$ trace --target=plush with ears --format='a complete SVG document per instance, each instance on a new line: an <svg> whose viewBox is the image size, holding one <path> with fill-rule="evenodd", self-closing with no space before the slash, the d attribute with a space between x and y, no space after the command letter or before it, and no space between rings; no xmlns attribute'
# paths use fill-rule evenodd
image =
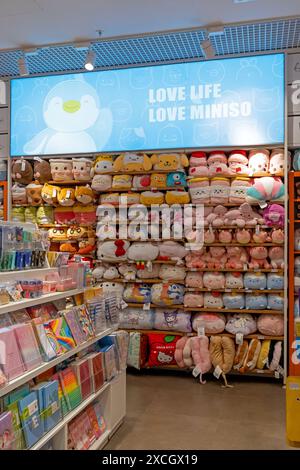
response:
<svg viewBox="0 0 300 470"><path fill-rule="evenodd" d="M269 169L269 151L266 149L261 149L257 150L251 150L249 154L249 172L250 176L258 174L262 175L267 173Z"/></svg>
<svg viewBox="0 0 300 470"><path fill-rule="evenodd" d="M238 269L243 269L245 265L248 261L248 258L247 253L245 248L236 246L238 247L228 247L227 249L227 253L228 259L226 263L226 268L240 270Z"/></svg>
<svg viewBox="0 0 300 470"><path fill-rule="evenodd" d="M243 364L240 370L241 373L245 373L255 369L260 352L261 348L261 342L257 339L252 339L249 344L248 350Z"/></svg>
<svg viewBox="0 0 300 470"><path fill-rule="evenodd" d="M232 231L230 230L220 230L219 235L219 242L222 243L226 244L230 244L232 240Z"/></svg>
<svg viewBox="0 0 300 470"><path fill-rule="evenodd" d="M242 217L245 221L245 225L248 227L254 227L258 224L260 225L264 224L264 220L262 216L258 213L252 209L251 205L247 203L243 203L240 207L239 209Z"/></svg>
<svg viewBox="0 0 300 470"><path fill-rule="evenodd" d="M150 303L151 301L151 286L147 285L148 284L137 283L133 283L131 284L127 284L124 290L123 294L123 298L126 302L139 303Z"/></svg>
<svg viewBox="0 0 300 470"><path fill-rule="evenodd" d="M123 261L127 259L127 251L130 245L129 241L117 240L115 241L107 241L98 243L98 248L97 255L100 260L109 262L114 261Z"/></svg>
<svg viewBox="0 0 300 470"><path fill-rule="evenodd" d="M41 194L42 198L46 203L50 205L53 205L57 204L58 200L58 196L61 189L59 186L56 186L45 183L42 189Z"/></svg>
<svg viewBox="0 0 300 470"><path fill-rule="evenodd" d="M208 225L212 225L214 227L219 227L223 225L225 225L225 218L227 214L228 210L227 212L227 208L221 205L217 205L213 210L212 212L205 216L205 220L207 221Z"/></svg>
<svg viewBox="0 0 300 470"><path fill-rule="evenodd" d="M75 197L77 201L84 205L87 205L93 202L94 200L94 194L90 186L88 185L84 186L76 186L75 191Z"/></svg>
<svg viewBox="0 0 300 470"><path fill-rule="evenodd" d="M263 244L267 242L271 242L272 240L269 235L269 232L265 230L261 229L261 230L253 232L252 239L253 242L259 244Z"/></svg>
<svg viewBox="0 0 300 470"><path fill-rule="evenodd" d="M204 306L205 308L216 309L223 308L223 301L222 294L219 292L214 291L210 292L205 292L204 295Z"/></svg>
<svg viewBox="0 0 300 470"><path fill-rule="evenodd" d="M205 382L202 378L203 374L209 372L211 368L211 364L209 348L209 341L208 337L204 336L196 337L191 338L191 345L193 362L200 373L200 383L204 384Z"/></svg>
<svg viewBox="0 0 300 470"><path fill-rule="evenodd" d="M205 334L215 334L222 333L224 330L226 322L225 316L221 313L195 313L192 318L192 324L193 330L197 332L199 327L204 327Z"/></svg>
<svg viewBox="0 0 300 470"><path fill-rule="evenodd" d="M277 246L269 249L269 256L271 263L272 268L279 269L283 269L284 267L284 251L282 247L278 246Z"/></svg>
<svg viewBox="0 0 300 470"><path fill-rule="evenodd" d="M75 203L75 192L73 188L67 188L63 187L58 194L58 203L62 206L72 207Z"/></svg>
<svg viewBox="0 0 300 470"><path fill-rule="evenodd" d="M26 186L26 193L28 204L32 205L33 206L37 206L41 205L43 201L42 199L41 192L42 194L43 185L42 185L35 183L31 183Z"/></svg>
<svg viewBox="0 0 300 470"><path fill-rule="evenodd" d="M91 177L92 160L87 158L81 157L83 158L76 158L72 159L73 171L74 179L77 181L90 181Z"/></svg>
<svg viewBox="0 0 300 470"><path fill-rule="evenodd" d="M189 333L192 331L191 324L191 315L190 313L175 309L159 309L159 308L155 310L154 327L155 329L162 330L178 331L180 332Z"/></svg>
<svg viewBox="0 0 300 470"><path fill-rule="evenodd" d="M73 172L72 160L56 158L57 159L51 159L49 160L51 169L52 179L56 182L61 182L74 181Z"/></svg>
<svg viewBox="0 0 300 470"><path fill-rule="evenodd" d="M210 269L224 269L225 266L227 261L227 256L226 249L223 247L210 247L209 250L209 257L207 263L207 267Z"/></svg>
<svg viewBox="0 0 300 470"><path fill-rule="evenodd" d="M117 268L114 266L107 266L103 274L103 279L107 280L111 280L116 279L119 277L119 273Z"/></svg>
<svg viewBox="0 0 300 470"><path fill-rule="evenodd" d="M269 170L271 175L282 175L284 171L284 149L280 148L282 149L273 149L270 158L269 166Z"/></svg>
<svg viewBox="0 0 300 470"><path fill-rule="evenodd" d="M208 168L208 172L209 176L217 176L228 175L229 171L227 163L227 158L224 152L220 151L212 151L209 156L207 160Z"/></svg>
<svg viewBox="0 0 300 470"><path fill-rule="evenodd" d="M208 289L213 290L224 289L225 285L225 278L224 273L220 272L205 272L203 275L203 286Z"/></svg>
<svg viewBox="0 0 300 470"><path fill-rule="evenodd" d="M167 187L186 187L187 185L186 176L184 172L182 171L178 171L176 172L172 172L167 174L167 178L166 183Z"/></svg>
<svg viewBox="0 0 300 470"><path fill-rule="evenodd" d="M208 255L204 247L203 249L190 251L185 258L187 268L195 268L202 269L206 268L207 264Z"/></svg>
<svg viewBox="0 0 300 470"><path fill-rule="evenodd" d="M166 306L171 306L177 304L183 304L184 291L184 287L180 284L166 283L160 283L158 284L153 284L151 290L152 302L157 305Z"/></svg>
<svg viewBox="0 0 300 470"><path fill-rule="evenodd" d="M114 162L113 167L114 171L119 172L135 172L150 171L152 167L152 161L146 154L126 153L118 156Z"/></svg>
<svg viewBox="0 0 300 470"><path fill-rule="evenodd" d="M210 340L210 348L209 350L210 354L212 363L215 369L218 365L222 372L223 376L229 372L230 372L233 366L235 354L235 345L233 339L225 336L212 336Z"/></svg>
<svg viewBox="0 0 300 470"><path fill-rule="evenodd" d="M32 182L33 176L33 169L31 163L23 158L20 159L14 160L13 159L12 167L11 172L12 170L12 179L17 183L26 185Z"/></svg>
<svg viewBox="0 0 300 470"><path fill-rule="evenodd" d="M35 180L39 182L40 184L44 184L52 179L50 163L47 160L43 160L39 158L38 160L34 160L34 176Z"/></svg>
<svg viewBox="0 0 300 470"><path fill-rule="evenodd" d="M239 209L233 209L226 212L224 216L224 225L232 226L233 227L238 226L236 227L243 228L246 224L246 222Z"/></svg>
<svg viewBox="0 0 300 470"><path fill-rule="evenodd" d="M155 188L159 188L157 189L164 188L165 188L167 184L167 174L163 173L152 173L150 179L150 187L154 189Z"/></svg>
<svg viewBox="0 0 300 470"><path fill-rule="evenodd" d="M121 264L118 268L120 273L126 281L134 281L136 278L137 271L136 267L132 264Z"/></svg>
<svg viewBox="0 0 300 470"><path fill-rule="evenodd" d="M19 183L14 183L11 190L12 198L12 203L18 205L23 205L27 204L27 200L26 189L25 187L18 184Z"/></svg>
<svg viewBox="0 0 300 470"><path fill-rule="evenodd" d="M171 154L153 154L151 157L151 161L154 170L162 170L175 171L189 166L189 162L187 156L184 154L169 153Z"/></svg>
<svg viewBox="0 0 300 470"><path fill-rule="evenodd" d="M235 335L239 333L243 334L244 336L252 334L256 332L257 328L256 322L253 316L249 314L245 313L238 314L228 315L225 330L230 333Z"/></svg>
<svg viewBox="0 0 300 470"><path fill-rule="evenodd" d="M113 171L113 156L111 155L98 155L95 160L92 167L91 172L91 177L94 177L94 175L100 175L98 174L108 173Z"/></svg>
<svg viewBox="0 0 300 470"><path fill-rule="evenodd" d="M153 329L154 325L154 317L155 313L153 309L145 310L141 308L127 308L119 311L119 327L127 329Z"/></svg>
<svg viewBox="0 0 300 470"><path fill-rule="evenodd" d="M251 231L247 230L249 229L242 228L244 229L237 229L235 233L235 236L237 243L244 244L248 244L251 240Z"/></svg>
<svg viewBox="0 0 300 470"><path fill-rule="evenodd" d="M203 307L204 303L204 298L202 293L191 293L189 292L184 295L184 301L183 299L184 306L190 308Z"/></svg>
<svg viewBox="0 0 300 470"><path fill-rule="evenodd" d="M256 247L250 248L249 253L251 257L250 261L249 266L251 269L255 269L260 268L269 269L271 266L267 260L268 255L268 251L266 247L260 246Z"/></svg>
<svg viewBox="0 0 300 470"><path fill-rule="evenodd" d="M234 150L230 152L230 154L228 160L229 172L233 175L248 175L249 171L248 164L247 152L244 150Z"/></svg>
<svg viewBox="0 0 300 470"><path fill-rule="evenodd" d="M244 281L243 274L240 272L227 272L225 275L225 288L238 289L243 289L244 287Z"/></svg>
<svg viewBox="0 0 300 470"><path fill-rule="evenodd" d="M257 328L260 333L264 335L276 336L280 336L284 334L284 322L283 315L275 315L269 314L271 315L260 315L257 321Z"/></svg>

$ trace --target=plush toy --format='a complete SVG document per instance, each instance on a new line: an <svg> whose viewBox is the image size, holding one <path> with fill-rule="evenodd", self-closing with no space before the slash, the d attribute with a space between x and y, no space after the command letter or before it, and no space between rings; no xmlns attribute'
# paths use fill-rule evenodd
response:
<svg viewBox="0 0 300 470"><path fill-rule="evenodd" d="M52 178L50 163L46 160L43 160L38 157L37 156L34 160L34 179L40 183L41 184L43 184L51 180Z"/></svg>
<svg viewBox="0 0 300 470"><path fill-rule="evenodd" d="M251 205L247 203L243 203L240 207L239 209L242 217L245 221L245 226L248 227L255 227L256 225L260 225L264 224L264 218L257 212L252 209Z"/></svg>
<svg viewBox="0 0 300 470"><path fill-rule="evenodd" d="M195 313L192 318L192 324L193 330L197 332L199 327L204 327L205 334L215 334L222 333L224 330L226 322L225 316L221 313Z"/></svg>
<svg viewBox="0 0 300 470"><path fill-rule="evenodd" d="M233 339L225 336L213 336L210 340L210 348L209 350L212 363L214 368L218 367L221 369L223 378L226 386L228 386L226 378L226 374L231 371L234 362L235 352L235 345Z"/></svg>
<svg viewBox="0 0 300 470"><path fill-rule="evenodd" d="M52 177L53 181L58 182L64 182L73 181L73 179L74 181L72 160L64 159L50 159L50 164Z"/></svg>
<svg viewBox="0 0 300 470"><path fill-rule="evenodd" d="M264 223L269 226L271 227L275 226L276 227L284 227L285 213L284 207L280 205L276 204L270 204L264 209L263 214Z"/></svg>
<svg viewBox="0 0 300 470"><path fill-rule="evenodd" d="M277 336L282 336L284 333L284 320L283 315L273 315L269 314L271 315L260 315L257 321L257 328L260 333L264 335Z"/></svg>
<svg viewBox="0 0 300 470"><path fill-rule="evenodd" d="M282 355L282 341L278 341L275 343L274 350L269 352L273 354L271 355L273 356L269 357L269 369L270 371L274 371L277 370L278 366L279 366Z"/></svg>
<svg viewBox="0 0 300 470"><path fill-rule="evenodd" d="M87 158L76 158L72 159L72 169L74 178L76 181L80 181L89 182L91 178L92 160Z"/></svg>
<svg viewBox="0 0 300 470"><path fill-rule="evenodd" d="M184 301L183 299L184 306L188 308L192 308L203 307L204 303L204 297L202 293L186 293L184 296Z"/></svg>
<svg viewBox="0 0 300 470"><path fill-rule="evenodd" d="M136 279L137 271L136 267L132 264L122 264L118 267L120 275L127 281L133 281Z"/></svg>
<svg viewBox="0 0 300 470"><path fill-rule="evenodd" d="M73 207L73 209L75 217L75 221L79 224L86 225L90 224L94 224L96 221L96 208L94 205L90 205L84 206L80 204L75 203Z"/></svg>
<svg viewBox="0 0 300 470"><path fill-rule="evenodd" d="M39 225L44 225L53 224L54 222L54 214L53 207L43 206L41 206L37 208L36 218Z"/></svg>
<svg viewBox="0 0 300 470"><path fill-rule="evenodd" d="M273 229L271 233L271 239L272 243L281 244L283 244L285 239L285 236L283 230L280 228L276 229Z"/></svg>
<svg viewBox="0 0 300 470"><path fill-rule="evenodd" d="M137 189L146 189L151 187L151 175L135 175L134 177L133 175L132 188Z"/></svg>
<svg viewBox="0 0 300 470"><path fill-rule="evenodd" d="M138 172L147 171L151 170L152 164L151 160L146 154L126 153L120 155L115 159L113 167L114 171L119 172Z"/></svg>
<svg viewBox="0 0 300 470"><path fill-rule="evenodd" d="M128 249L127 255L128 259L136 262L137 266L143 269L145 264L156 259L159 253L159 247L149 242L133 242Z"/></svg>
<svg viewBox="0 0 300 470"><path fill-rule="evenodd" d="M240 210L238 209L234 209L227 211L224 216L224 225L228 226L237 227L243 228L246 224L245 218L242 215Z"/></svg>
<svg viewBox="0 0 300 470"><path fill-rule="evenodd" d="M264 209L267 205L267 201L282 201L284 197L284 185L280 177L262 177L260 178L255 178L254 183L247 191L247 195L246 200L250 203L258 203Z"/></svg>
<svg viewBox="0 0 300 470"><path fill-rule="evenodd" d="M37 222L36 213L37 215L37 208L35 207L26 207L24 212L25 222L33 223L36 224Z"/></svg>
<svg viewBox="0 0 300 470"><path fill-rule="evenodd" d="M119 198L120 205L128 205L126 206L137 204L142 203L142 202L140 194L132 192L127 192L129 193L121 193L120 196L120 200Z"/></svg>
<svg viewBox="0 0 300 470"><path fill-rule="evenodd" d="M177 172L172 172L167 174L167 178L166 183L167 187L185 187L187 186L187 182L185 173L183 171L179 171Z"/></svg>
<svg viewBox="0 0 300 470"><path fill-rule="evenodd" d="M171 265L161 265L159 272L159 278L165 281L174 281L178 282L180 281L184 281L186 274L185 268L181 266Z"/></svg>
<svg viewBox="0 0 300 470"><path fill-rule="evenodd" d="M262 246L258 246L260 247L256 247L250 248L249 253L251 257L249 265L250 270L251 269L257 269L259 268L270 269L271 266L267 260L268 254L268 249Z"/></svg>
<svg viewBox="0 0 300 470"><path fill-rule="evenodd" d="M267 308L272 310L276 310L283 311L284 307L284 300L282 295L278 294L269 294L268 297L268 303Z"/></svg>
<svg viewBox="0 0 300 470"><path fill-rule="evenodd" d="M25 208L23 207L13 207L12 209L11 218L12 222L25 222Z"/></svg>
<svg viewBox="0 0 300 470"><path fill-rule="evenodd" d="M235 151L231 151L228 158L228 162L229 172L232 175L248 175L249 173L248 163L247 152L244 150L233 150Z"/></svg>
<svg viewBox="0 0 300 470"><path fill-rule="evenodd" d="M203 379L203 374L209 372L211 368L211 364L209 348L209 339L205 336L201 336L199 337L195 337L191 338L191 343L192 355L193 361L197 370L200 374L199 379L201 384L207 383Z"/></svg>
<svg viewBox="0 0 300 470"><path fill-rule="evenodd" d="M189 272L186 274L185 283L186 287L198 289L196 288L203 288L203 276L201 272Z"/></svg>
<svg viewBox="0 0 300 470"><path fill-rule="evenodd" d="M257 339L252 339L249 344L249 346L242 366L239 371L241 372L239 373L244 373L249 372L255 369L260 352L261 348L261 342Z"/></svg>
<svg viewBox="0 0 300 470"><path fill-rule="evenodd" d="M269 170L270 174L273 175L279 175L277 176L283 175L284 171L284 149L273 149L270 157Z"/></svg>
<svg viewBox="0 0 300 470"><path fill-rule="evenodd" d="M67 242L65 243L61 243L59 247L59 250L60 252L75 253L77 252L77 248L76 244L71 243Z"/></svg>
<svg viewBox="0 0 300 470"><path fill-rule="evenodd" d="M219 242L227 245L231 245L230 244L232 240L232 231L230 230L220 230L219 232L218 239L219 237Z"/></svg>
<svg viewBox="0 0 300 470"><path fill-rule="evenodd" d="M251 240L251 235L252 235L250 230L244 228L242 229L237 229L235 233L235 238L237 243L244 244L248 244Z"/></svg>
<svg viewBox="0 0 300 470"><path fill-rule="evenodd" d="M190 168L193 167L197 167L201 166L203 167L207 167L207 156L205 152L201 151L196 151L198 152L193 152L191 155L189 163L190 164Z"/></svg>
<svg viewBox="0 0 300 470"><path fill-rule="evenodd" d="M116 295L119 301L123 299L122 298L124 290L124 286L120 283L116 282L107 281L102 283L98 286L102 289L103 294L109 294Z"/></svg>
<svg viewBox="0 0 300 470"><path fill-rule="evenodd" d="M142 192L140 196L140 203L143 204L147 205L156 204L163 204L165 200L165 196L164 193L157 191L144 191L146 192Z"/></svg>
<svg viewBox="0 0 300 470"><path fill-rule="evenodd" d="M73 207L59 206L60 207L55 207L54 211L54 215L55 223L58 224L74 224L76 221L75 215L73 209Z"/></svg>
<svg viewBox="0 0 300 470"><path fill-rule="evenodd" d="M230 186L230 181L228 178L220 177L215 177L211 179L210 192L210 200L211 204L224 204L228 203L229 198Z"/></svg>
<svg viewBox="0 0 300 470"><path fill-rule="evenodd" d="M282 274L276 273L269 273L267 276L267 288L270 289L284 289L284 278Z"/></svg>
<svg viewBox="0 0 300 470"><path fill-rule="evenodd" d="M97 256L100 260L109 262L118 261L125 261L127 258L127 253L130 243L126 241L120 240L114 241L107 241L98 243L98 247Z"/></svg>
<svg viewBox="0 0 300 470"><path fill-rule="evenodd" d="M97 191L99 192L104 191L111 189L112 185L112 176L110 175L95 175L92 180L91 186L92 190Z"/></svg>
<svg viewBox="0 0 300 470"><path fill-rule="evenodd" d="M296 149L294 152L293 159L293 169L296 171L300 171L300 149Z"/></svg>
<svg viewBox="0 0 300 470"><path fill-rule="evenodd" d="M247 191L251 186L250 179L246 177L237 177L232 180L229 193L229 203L240 204L244 203L246 200L246 195Z"/></svg>
<svg viewBox="0 0 300 470"><path fill-rule="evenodd" d="M58 194L58 202L60 205L70 207L74 205L75 203L75 192L73 188L67 188L63 187Z"/></svg>
<svg viewBox="0 0 300 470"><path fill-rule="evenodd" d="M244 274L244 285L245 289L256 290L266 289L267 287L267 278L265 273L255 272L249 272Z"/></svg>
<svg viewBox="0 0 300 470"><path fill-rule="evenodd" d="M267 174L269 169L269 151L266 149L261 149L257 150L251 150L249 153L249 175L254 176L258 174L261 176Z"/></svg>
<svg viewBox="0 0 300 470"><path fill-rule="evenodd" d="M207 263L207 267L210 269L224 269L225 266L227 261L227 256L226 249L223 247L210 247L209 250L209 257Z"/></svg>
<svg viewBox="0 0 300 470"><path fill-rule="evenodd" d="M31 163L27 160L26 160L22 158L21 159L13 160L11 171L12 173L12 177L13 181L18 182L16 183L27 185L32 182L33 178L33 169Z"/></svg>
<svg viewBox="0 0 300 470"><path fill-rule="evenodd" d="M246 294L245 301L245 308L247 309L251 309L258 310L263 309L263 310L267 308L268 302L267 295L262 293L252 293L250 294Z"/></svg>
<svg viewBox="0 0 300 470"><path fill-rule="evenodd" d="M132 187L132 176L130 175L125 175L117 175L113 176L112 185L113 186L111 186L113 190L130 190Z"/></svg>
<svg viewBox="0 0 300 470"><path fill-rule="evenodd" d="M213 231L215 230L207 229L209 230L205 230L204 235L204 243L209 245L210 244L215 243L213 242L217 241L217 232Z"/></svg>
<svg viewBox="0 0 300 470"><path fill-rule="evenodd" d="M91 204L94 200L94 194L90 186L88 185L84 186L76 186L75 191L75 197L77 201L84 205L86 205Z"/></svg>
<svg viewBox="0 0 300 470"><path fill-rule="evenodd" d="M228 211L227 211L226 207L225 207L221 205L217 205L213 210L212 212L205 216L205 221L206 221L208 225L212 225L214 227L220 227L224 225L225 225L225 216L226 216ZM206 225L205 223L204 221L204 225Z"/></svg>
<svg viewBox="0 0 300 470"><path fill-rule="evenodd" d="M78 250L78 254L83 255L87 255L95 251L96 245L96 239L91 237L92 238L87 238L89 239L79 241Z"/></svg>
<svg viewBox="0 0 300 470"><path fill-rule="evenodd" d="M237 313L232 315L230 313L227 317L227 322L225 328L226 331L234 335L239 333L244 336L252 334L256 332L257 328L256 322L253 316L247 313Z"/></svg>
<svg viewBox="0 0 300 470"><path fill-rule="evenodd" d="M58 203L58 196L61 189L59 186L56 186L45 183L42 189L41 194L42 198L46 203L50 205L54 205Z"/></svg>
<svg viewBox="0 0 300 470"><path fill-rule="evenodd" d="M176 348L174 356L178 367L183 368L187 367L187 365L184 360L183 356L183 352L185 347L188 341L189 342L189 344L191 339L186 336L182 336L177 342L176 344Z"/></svg>
<svg viewBox="0 0 300 470"><path fill-rule="evenodd" d="M190 251L185 258L186 266L188 268L194 269L193 268L203 269L207 267L207 260L209 256L204 248L201 248L203 249Z"/></svg>
<svg viewBox="0 0 300 470"><path fill-rule="evenodd" d="M191 324L191 317L190 313L183 311L175 309L156 309L155 311L154 324L154 328L160 330L164 330L177 331L186 333L190 333L192 331Z"/></svg>
<svg viewBox="0 0 300 470"><path fill-rule="evenodd" d="M169 153L171 154L155 154L151 156L151 161L154 170L160 170L177 171L189 166L189 162L187 156L184 154Z"/></svg>
<svg viewBox="0 0 300 470"><path fill-rule="evenodd" d="M12 204L15 205L23 205L27 204L27 198L26 189L25 187L18 184L19 183L14 183L11 190L12 198Z"/></svg>
<svg viewBox="0 0 300 470"><path fill-rule="evenodd" d="M65 228L52 228L48 231L48 235L49 239L62 240L66 240L67 238L67 229Z"/></svg>
<svg viewBox="0 0 300 470"><path fill-rule="evenodd" d="M152 175L151 173L150 183L150 187L153 189L158 189L162 188L163 189L166 187L167 183L167 174L157 173L153 173Z"/></svg>
<svg viewBox="0 0 300 470"><path fill-rule="evenodd" d="M155 313L153 309L146 310L139 308L127 308L123 310L120 310L119 315L119 327L127 329L150 329L150 330L154 328L154 317Z"/></svg>
<svg viewBox="0 0 300 470"><path fill-rule="evenodd" d="M218 176L227 175L229 174L229 170L227 164L227 158L224 152L220 151L215 151L211 152L207 160L208 168L208 172L209 176Z"/></svg>
<svg viewBox="0 0 300 470"><path fill-rule="evenodd" d="M240 370L240 369L244 363L248 350L248 342L245 340L243 340L241 344L239 344L235 354L234 362L234 366L233 369L236 370Z"/></svg>
<svg viewBox="0 0 300 470"><path fill-rule="evenodd" d="M282 247L278 246L275 247L271 247L269 250L269 256L271 263L272 268L279 269L283 269L284 267L284 250Z"/></svg>
<svg viewBox="0 0 300 470"><path fill-rule="evenodd" d="M180 243L175 241L163 241L163 242L159 244L159 255L158 259L164 261L177 260L177 261L182 259L187 255L187 251L185 247Z"/></svg>
<svg viewBox="0 0 300 470"><path fill-rule="evenodd" d="M205 292L204 295L204 307L207 308L214 309L218 309L223 308L223 301L222 294L219 292L213 291L211 292Z"/></svg>
<svg viewBox="0 0 300 470"><path fill-rule="evenodd" d="M236 289L243 289L244 287L244 281L243 274L239 272L229 272L225 274L225 288Z"/></svg>
<svg viewBox="0 0 300 470"><path fill-rule="evenodd" d="M175 357L176 343L182 337L170 334L167 335L163 334L156 333L154 334L148 334L149 351L148 366L153 367L165 366L176 365Z"/></svg>
<svg viewBox="0 0 300 470"><path fill-rule="evenodd" d="M105 173L109 173L113 171L113 156L111 155L99 155L94 162L91 171L91 177L95 177L93 176Z"/></svg>
<svg viewBox="0 0 300 470"><path fill-rule="evenodd" d="M189 187L189 191L192 203L195 204L206 204L210 202L210 188L209 179L207 178L201 178L197 177L199 178L194 178L190 179L188 183Z"/></svg>
<svg viewBox="0 0 300 470"><path fill-rule="evenodd" d="M221 272L204 272L203 277L203 286L209 290L213 290L224 289L225 285L225 277L223 273Z"/></svg>
<svg viewBox="0 0 300 470"><path fill-rule="evenodd" d="M239 247L228 247L227 250L227 255L228 259L226 263L226 268L239 270L240 269L244 269L244 268L248 261L248 257L245 248Z"/></svg>
<svg viewBox="0 0 300 470"><path fill-rule="evenodd" d="M149 265L146 264L144 268L145 269L140 269L136 271L136 274L139 279L157 279L159 275L160 266L159 264L155 264L149 263Z"/></svg>
<svg viewBox="0 0 300 470"><path fill-rule="evenodd" d="M166 203L171 205L174 204L188 204L190 201L189 193L183 190L175 190L171 191L167 191L165 197Z"/></svg>
<svg viewBox="0 0 300 470"><path fill-rule="evenodd" d="M151 290L151 294L152 302L157 305L166 306L171 306L177 304L183 304L184 292L184 288L181 284L165 283L161 283L157 284L153 284Z"/></svg>
<svg viewBox="0 0 300 470"><path fill-rule="evenodd" d="M263 340L261 343L261 349L258 358L256 366L257 369L262 370L265 368L268 363L268 358L270 350L271 344L271 340Z"/></svg>
<svg viewBox="0 0 300 470"><path fill-rule="evenodd" d="M261 229L257 231L255 231L253 232L252 239L253 242L259 244L270 243L272 240L270 236L268 231Z"/></svg>
<svg viewBox="0 0 300 470"><path fill-rule="evenodd" d="M243 293L236 293L232 292L234 293L224 293L223 296L223 300L224 308L231 309L243 309L245 305L245 298Z"/></svg>
<svg viewBox="0 0 300 470"><path fill-rule="evenodd" d="M124 290L123 294L123 298L126 302L139 303L150 303L151 301L151 286L150 286L146 284L138 283L139 284L134 283L132 284L127 284Z"/></svg>
<svg viewBox="0 0 300 470"><path fill-rule="evenodd" d="M67 238L70 240L77 240L84 237L86 233L86 229L84 227L76 226L72 226L67 229Z"/></svg>

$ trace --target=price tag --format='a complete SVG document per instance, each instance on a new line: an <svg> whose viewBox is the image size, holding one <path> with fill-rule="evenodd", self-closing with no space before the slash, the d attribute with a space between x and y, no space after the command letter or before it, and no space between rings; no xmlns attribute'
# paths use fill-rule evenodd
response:
<svg viewBox="0 0 300 470"><path fill-rule="evenodd" d="M237 333L235 337L235 341L237 345L242 345L243 341L243 334L241 333Z"/></svg>
<svg viewBox="0 0 300 470"><path fill-rule="evenodd" d="M57 195L57 190L55 189L53 189L53 197L56 197Z"/></svg>
<svg viewBox="0 0 300 470"><path fill-rule="evenodd" d="M67 190L66 195L67 198L70 198L71 194L71 191L69 190Z"/></svg>
<svg viewBox="0 0 300 470"><path fill-rule="evenodd" d="M222 369L218 366L217 365L213 373L213 374L218 380L219 378L222 373Z"/></svg>
<svg viewBox="0 0 300 470"><path fill-rule="evenodd" d="M38 421L38 416L33 416L31 420L31 423L32 429L36 429L40 424L39 419Z"/></svg>
<svg viewBox="0 0 300 470"><path fill-rule="evenodd" d="M143 306L143 310L150 310L150 308L151 304L149 303L145 303Z"/></svg>
<svg viewBox="0 0 300 470"><path fill-rule="evenodd" d="M192 374L195 378L201 373L201 372L200 368L197 366L193 369Z"/></svg>
<svg viewBox="0 0 300 470"><path fill-rule="evenodd" d="M201 326L197 328L197 335L200 336L205 336L205 327L203 326Z"/></svg>
<svg viewBox="0 0 300 470"><path fill-rule="evenodd" d="M225 289L225 291L224 289L225 293L230 293L233 291L230 289Z"/></svg>
<svg viewBox="0 0 300 470"><path fill-rule="evenodd" d="M257 335L257 339L262 340L266 339L265 338L265 336L261 335Z"/></svg>
<svg viewBox="0 0 300 470"><path fill-rule="evenodd" d="M56 401L52 403L51 406L51 410L52 414L53 414L58 411L59 408L58 403L57 401Z"/></svg>
<svg viewBox="0 0 300 470"><path fill-rule="evenodd" d="M123 300L122 299L120 306L122 310L128 307L128 304Z"/></svg>
<svg viewBox="0 0 300 470"><path fill-rule="evenodd" d="M277 368L278 373L282 376L284 376L284 368L283 370L282 366L279 365Z"/></svg>
<svg viewBox="0 0 300 470"><path fill-rule="evenodd" d="M276 370L274 373L274 375L276 379L280 379L280 375L278 371Z"/></svg>
<svg viewBox="0 0 300 470"><path fill-rule="evenodd" d="M29 404L27 408L28 412L28 416L30 416L37 412L38 410L38 404L37 400L34 400L33 402Z"/></svg>
<svg viewBox="0 0 300 470"><path fill-rule="evenodd" d="M25 171L25 160L22 159L21 162L21 171Z"/></svg>
<svg viewBox="0 0 300 470"><path fill-rule="evenodd" d="M260 226L258 225L256 225L255 229L255 233L258 234L260 233Z"/></svg>

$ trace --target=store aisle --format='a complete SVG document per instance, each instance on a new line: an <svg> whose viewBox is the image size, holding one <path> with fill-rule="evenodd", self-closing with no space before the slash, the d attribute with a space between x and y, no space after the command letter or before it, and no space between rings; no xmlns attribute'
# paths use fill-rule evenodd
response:
<svg viewBox="0 0 300 470"><path fill-rule="evenodd" d="M184 374L151 372L142 375L127 373L127 417L125 422L106 447L107 450L162 449L288 449L285 440L285 391L279 383L245 378L241 380L235 378L229 382L234 385L234 389L224 389L215 381L210 380L204 387Z"/></svg>

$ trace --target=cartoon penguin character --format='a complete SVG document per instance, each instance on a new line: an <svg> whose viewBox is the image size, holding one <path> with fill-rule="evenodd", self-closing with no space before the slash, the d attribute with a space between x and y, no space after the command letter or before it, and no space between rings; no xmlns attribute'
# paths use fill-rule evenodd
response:
<svg viewBox="0 0 300 470"><path fill-rule="evenodd" d="M84 80L81 74L74 79L64 80L56 85L50 90L45 99L43 105L43 116L47 127L39 133L31 140L24 145L24 154L46 154L69 153L86 153L98 151L102 149L110 137L112 130L112 116L110 110L106 109L100 109L99 98L95 89ZM97 146L92 135L93 128L97 137ZM97 123L101 123L101 128L96 130Z"/></svg>

